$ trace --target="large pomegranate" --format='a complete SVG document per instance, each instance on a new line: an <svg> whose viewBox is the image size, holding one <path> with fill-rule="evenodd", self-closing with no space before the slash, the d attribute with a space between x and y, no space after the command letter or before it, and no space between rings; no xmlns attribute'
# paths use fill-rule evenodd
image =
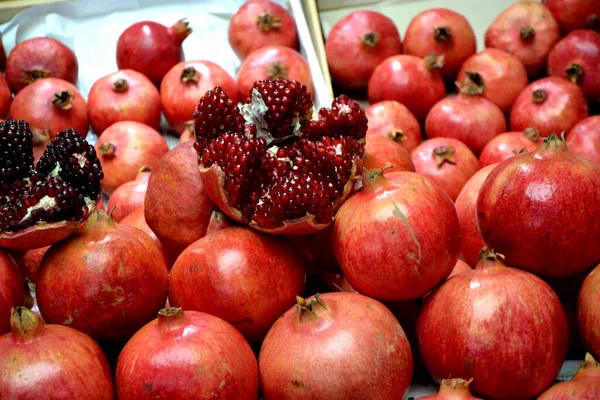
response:
<svg viewBox="0 0 600 400"><path fill-rule="evenodd" d="M370 103L374 103L385 100L394 100L403 104L420 120L424 120L428 112L437 102L445 97L446 93L444 82L437 70L444 64L440 59L432 55L423 59L415 56L407 55L397 55L388 58L378 65L370 78L368 86L368 99Z"/></svg>
<svg viewBox="0 0 600 400"><path fill-rule="evenodd" d="M568 381L564 381L553 386L541 395L537 400L564 400L568 399L587 400L594 400L600 398L600 365L591 354L587 353L585 357L585 363L582 364L572 379Z"/></svg>
<svg viewBox="0 0 600 400"><path fill-rule="evenodd" d="M371 105L365 109L366 115L368 119L368 134L375 134L387 137L399 143L409 152L417 146L421 141L421 127L418 121L410 111L403 104L393 100L384 100Z"/></svg>
<svg viewBox="0 0 600 400"><path fill-rule="evenodd" d="M578 29L591 29L596 31L600 31L600 0L542 0L542 3L547 7L554 17L561 29L566 32Z"/></svg>
<svg viewBox="0 0 600 400"><path fill-rule="evenodd" d="M150 228L146 222L144 214L145 210L143 205L138 207L131 212L120 221L121 225L133 227L139 229L148 235L155 243L158 248L163 254L167 262L167 266L170 268L172 261L169 255L156 235Z"/></svg>
<svg viewBox="0 0 600 400"><path fill-rule="evenodd" d="M564 312L557 296L547 284L533 274L504 266L500 256L485 249L482 253L481 259L475 270L457 275L446 281L427 298L418 320L417 329L420 352L427 368L435 379L440 380L448 376L473 378L472 390L486 399L529 399L540 394L554 381L562 365L567 349L567 326Z"/></svg>
<svg viewBox="0 0 600 400"><path fill-rule="evenodd" d="M331 30L325 42L325 49L329 70L333 78L339 86L345 89L362 89L366 88L370 77L377 66L388 57L402 52L402 44L400 35L394 22L388 17L376 11L361 10L350 13L338 21Z"/></svg>
<svg viewBox="0 0 600 400"><path fill-rule="evenodd" d="M600 168L571 154L563 141L551 134L536 151L516 156L504 161L490 173L480 191L477 205L478 223L483 238L489 247L503 253L508 264L545 276L556 277L573 276L586 270L600 261L600 247L597 239L600 235L600 220L595 217L595 210L600 208Z"/></svg>
<svg viewBox="0 0 600 400"><path fill-rule="evenodd" d="M413 362L409 343L402 328L390 311L378 301L356 293L326 293L306 299L298 298L298 304L286 312L272 327L262 345L259 357L260 380L264 399L328 399L341 398L350 400L357 399L380 399L403 398L409 389L413 371ZM298 366L325 366L327 373L315 373L314 368L298 368Z"/></svg>
<svg viewBox="0 0 600 400"><path fill-rule="evenodd" d="M22 305L24 300L24 282L12 257L0 249L0 335L10 331L10 308Z"/></svg>
<svg viewBox="0 0 600 400"><path fill-rule="evenodd" d="M472 383L472 379L468 380L457 378L453 379L443 379L441 382L438 394L419 397L420 400L482 400L471 395L469 388L469 385Z"/></svg>
<svg viewBox="0 0 600 400"><path fill-rule="evenodd" d="M171 399L206 399L210 398L254 400L258 397L258 371L256 359L250 347L241 334L225 321L209 314L193 311L184 311L180 308L166 308L158 311L158 318L150 322L137 332L128 342L119 356L116 373L117 394L120 400Z"/></svg>
<svg viewBox="0 0 600 400"><path fill-rule="evenodd" d="M0 73L0 119L5 119L7 116L13 99L11 91L4 77Z"/></svg>
<svg viewBox="0 0 600 400"><path fill-rule="evenodd" d="M363 167L370 170L371 169L386 168L384 173L390 173L394 171L415 171L415 167L409 153L399 144L391 140L384 136L373 134L367 134L365 138L365 158L363 163Z"/></svg>
<svg viewBox="0 0 600 400"><path fill-rule="evenodd" d="M584 158L600 167L600 116L593 116L582 120L575 125L567 135L566 143L570 151L575 155Z"/></svg>
<svg viewBox="0 0 600 400"><path fill-rule="evenodd" d="M149 168L142 167L134 180L125 183L119 186L110 197L107 208L115 222L119 222L130 213L137 208L144 205L149 179L152 172Z"/></svg>
<svg viewBox="0 0 600 400"><path fill-rule="evenodd" d="M347 279L356 290L368 296L388 301L398 301L415 299L423 296L449 275L456 263L460 249L460 235L458 221L452 200L427 177L411 172L397 172L385 175L378 175L378 171L372 171L363 178L363 189L347 200L336 215L333 232L332 247L336 257ZM381 249L402 249L402 251L385 251Z"/></svg>
<svg viewBox="0 0 600 400"><path fill-rule="evenodd" d="M73 399L110 400L114 399L112 379L108 362L100 347L88 336L71 328L58 325L46 325L31 311L24 307L17 307L10 318L12 333L0 336L0 364L3 368L0 378L0 399Z"/></svg>
<svg viewBox="0 0 600 400"><path fill-rule="evenodd" d="M515 155L523 151L532 151L538 148L541 143L540 132L534 128L526 128L524 132L506 132L494 137L491 141L487 143L480 155L479 159L482 166L498 163Z"/></svg>
<svg viewBox="0 0 600 400"><path fill-rule="evenodd" d="M42 314L47 322L66 325L81 331L98 340L125 340L154 317L159 309L164 306L167 295L167 269L163 255L149 236L137 228L117 225L105 211L95 211L82 229L67 239L51 247L43 258L36 284L37 300Z"/></svg>
<svg viewBox="0 0 600 400"><path fill-rule="evenodd" d="M596 266L585 279L579 293L577 309L580 334L585 347L589 351L596 357L600 359L600 305L598 302L598 297L600 294L600 266Z"/></svg>

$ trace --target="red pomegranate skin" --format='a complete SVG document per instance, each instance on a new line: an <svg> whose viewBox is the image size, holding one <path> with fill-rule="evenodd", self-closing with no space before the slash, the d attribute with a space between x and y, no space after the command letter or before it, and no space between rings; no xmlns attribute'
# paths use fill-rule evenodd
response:
<svg viewBox="0 0 600 400"><path fill-rule="evenodd" d="M0 365L4 366L0 379L0 398L5 399L35 400L42 399L75 399L108 400L114 399L112 378L108 362L99 345L86 335L74 329L60 325L46 325L32 311L19 306L11 316L12 333L0 336Z"/></svg>
<svg viewBox="0 0 600 400"><path fill-rule="evenodd" d="M415 167L409 153L401 145L390 139L384 136L373 134L367 134L365 144L365 158L363 162L363 168L369 169L386 168L383 174L398 171L415 171Z"/></svg>
<svg viewBox="0 0 600 400"><path fill-rule="evenodd" d="M133 227L139 229L145 233L151 238L162 253L166 260L168 261L167 265L170 269L172 263L171 262L171 257L166 251L162 244L154 232L150 228L146 222L144 214L144 204L135 209L121 220L120 223L121 225Z"/></svg>
<svg viewBox="0 0 600 400"><path fill-rule="evenodd" d="M476 39L472 27L464 16L447 8L434 8L422 12L415 16L408 25L405 37L404 53L424 58L432 53L444 57L444 64L439 71L444 79L453 82L463 62L476 52Z"/></svg>
<svg viewBox="0 0 600 400"><path fill-rule="evenodd" d="M515 100L522 91L529 83L526 69L522 62L516 57L505 51L493 48L488 48L468 58L462 65L458 73L457 80L462 82L474 73L479 75L473 78L477 82L478 77L481 81L480 84L483 88L482 96L495 104L505 113L509 113Z"/></svg>
<svg viewBox="0 0 600 400"><path fill-rule="evenodd" d="M336 273L340 273L341 270L333 252L331 244L332 238L333 224L325 229L312 234L302 235L289 235L288 237L298 252L304 256L306 268L307 272L311 274L318 274L322 271Z"/></svg>
<svg viewBox="0 0 600 400"><path fill-rule="evenodd" d="M193 123L189 124L186 124L182 133L179 139L179 143L181 144L190 141L194 141L196 140Z"/></svg>
<svg viewBox="0 0 600 400"><path fill-rule="evenodd" d="M473 268L468 264L466 262L459 259L456 264L450 275L449 275L447 279L449 279L454 276L467 272L471 271Z"/></svg>
<svg viewBox="0 0 600 400"><path fill-rule="evenodd" d="M18 257L13 256L16 262L22 277L28 279L34 283L37 281L37 276L42 259L46 252L51 246L46 246L41 248L29 250L22 254Z"/></svg>
<svg viewBox="0 0 600 400"><path fill-rule="evenodd" d="M148 183L152 171L141 169L135 180L125 183L117 188L112 195L109 200L107 208L111 213L112 218L117 222L121 222L121 220L138 207L143 206L146 194Z"/></svg>
<svg viewBox="0 0 600 400"><path fill-rule="evenodd" d="M542 137L546 137L553 133L559 135L563 132L567 133L574 125L588 116L588 105L582 89L575 84L562 77L548 77L535 81L526 87L516 100L510 115L510 128L514 131L523 131L527 128L535 128L541 132Z"/></svg>
<svg viewBox="0 0 600 400"><path fill-rule="evenodd" d="M454 201L465 184L480 168L480 164L478 160L465 144L455 139L440 137L427 140L422 143L411 152L411 156L417 172L429 178L447 193L450 198Z"/></svg>
<svg viewBox="0 0 600 400"><path fill-rule="evenodd" d="M469 387L472 381L473 380L466 381L463 379L457 378L459 379L443 379L438 393L433 395L423 396L418 399L423 400L480 400L482 399L472 396Z"/></svg>
<svg viewBox="0 0 600 400"><path fill-rule="evenodd" d="M0 73L0 119L5 119L8 115L11 103L13 99L11 91L7 83L5 78Z"/></svg>
<svg viewBox="0 0 600 400"><path fill-rule="evenodd" d="M570 152L579 157L584 158L600 167L600 116L592 116L582 120L575 125L567 135L566 142Z"/></svg>
<svg viewBox="0 0 600 400"><path fill-rule="evenodd" d="M449 376L457 377L468 376L474 379L470 389L485 399L529 399L540 394L554 381L562 365L567 349L567 329L565 315L558 297L547 284L533 274L505 266L499 261L484 260L475 270L458 275L448 280L432 293L425 302L417 323L417 332L421 353L428 370L435 379L439 380Z"/></svg>
<svg viewBox="0 0 600 400"><path fill-rule="evenodd" d="M450 274L458 258L460 247L460 237L458 220L451 199L429 178L413 172L395 172L377 178L373 181L364 178L364 187L346 201L338 211L334 222L332 248L346 278L357 291L368 296L387 301L412 300L423 296ZM402 249L402 251L384 251L380 249ZM361 245L368 242L369 246Z"/></svg>
<svg viewBox="0 0 600 400"><path fill-rule="evenodd" d="M47 322L65 325L81 331L98 340L113 341L127 339L141 327L152 319L165 303L167 295L167 269L163 255L149 236L138 229L117 224L103 211L97 211L91 215L83 228L67 239L51 247L43 258L36 284L37 298L41 312Z"/></svg>
<svg viewBox="0 0 600 400"><path fill-rule="evenodd" d="M491 141L487 143L480 155L479 160L482 166L485 166L498 163L512 157L523 150L530 152L538 148L541 143L540 132L534 129L529 129L524 132L516 131L506 132L494 137Z"/></svg>
<svg viewBox="0 0 600 400"><path fill-rule="evenodd" d="M11 331L10 324L11 308L22 305L24 300L24 283L18 268L13 259L10 255L0 249L0 335Z"/></svg>
<svg viewBox="0 0 600 400"><path fill-rule="evenodd" d="M325 43L325 50L330 73L338 85L344 89L366 89L370 77L377 66L388 57L402 53L402 41L395 23L388 17L376 11L359 10L350 13L338 21L331 30Z"/></svg>
<svg viewBox="0 0 600 400"><path fill-rule="evenodd" d="M591 354L587 353L585 357L585 363L581 365L573 378L569 381L563 381L551 387L538 398L538 400L565 400L569 399L586 400L594 400L600 398L600 364L595 360Z"/></svg>
<svg viewBox="0 0 600 400"><path fill-rule="evenodd" d="M229 324L217 317L197 311L183 311L179 308L168 308L160 311L157 319L150 322L137 332L128 342L119 356L116 374L117 395L120 400L170 399L207 399L211 398L228 399L255 400L258 396L258 373L257 362L252 350L241 334Z"/></svg>
<svg viewBox="0 0 600 400"><path fill-rule="evenodd" d="M273 323L296 302L296 296L303 293L305 274L301 258L286 238L262 234L245 227L232 227L215 232L198 240L182 252L173 266L169 279L169 300L171 305L189 310L205 312L223 319L235 327L252 343L262 340Z"/></svg>
<svg viewBox="0 0 600 400"><path fill-rule="evenodd" d="M595 29L597 32L600 27L598 24L600 16L600 0L542 0L542 2L550 11L563 32L567 32L579 29Z"/></svg>
<svg viewBox="0 0 600 400"><path fill-rule="evenodd" d="M585 279L579 293L578 304L577 308L579 329L580 333L585 349L597 358L600 358L600 304L597 302L600 295L600 266L596 266Z"/></svg>
<svg viewBox="0 0 600 400"><path fill-rule="evenodd" d="M418 121L406 106L394 100L384 100L368 106L365 110L368 121L368 134L375 134L387 137L399 143L409 152L417 146L421 141L421 127Z"/></svg>
<svg viewBox="0 0 600 400"><path fill-rule="evenodd" d="M375 69L369 81L368 88L368 99L371 104L386 100L394 100L405 105L417 119L423 121L434 104L445 97L446 93L444 82L436 68L429 68L424 59L409 55L396 55L386 59Z"/></svg>
<svg viewBox="0 0 600 400"><path fill-rule="evenodd" d="M265 400L278 399L380 399L403 398L409 389L413 371L413 362L409 343L402 328L393 315L384 305L375 300L356 293L340 293L324 293L319 298L326 307L316 304L313 308L314 314L301 310L296 306L290 309L276 322L263 343L259 357L259 367L262 392ZM297 368L298 365L319 365L327 369L327 374L315 374L311 368Z"/></svg>
<svg viewBox="0 0 600 400"><path fill-rule="evenodd" d="M507 264L544 276L553 277L573 276L583 272L600 261L600 247L597 240L600 235L600 220L594 217L595 210L600 208L600 168L571 154L564 143L555 136L551 136L536 151L519 155L500 163L490 174L480 190L477 205L478 224L483 238L487 245L505 255Z"/></svg>
<svg viewBox="0 0 600 400"><path fill-rule="evenodd" d="M0 33L0 71L3 71L4 73L6 66L7 58L4 46L2 40L2 36Z"/></svg>

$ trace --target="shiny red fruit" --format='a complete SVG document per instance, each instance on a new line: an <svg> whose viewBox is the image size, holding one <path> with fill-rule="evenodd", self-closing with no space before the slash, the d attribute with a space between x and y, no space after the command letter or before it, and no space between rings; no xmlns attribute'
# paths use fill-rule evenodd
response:
<svg viewBox="0 0 600 400"><path fill-rule="evenodd" d="M570 399L585 400L594 400L600 398L600 365L591 354L587 353L585 357L585 361L579 368L571 380L558 383L550 388L539 397L538 400L566 400Z"/></svg>
<svg viewBox="0 0 600 400"><path fill-rule="evenodd" d="M0 73L0 119L5 119L8 115L9 111L13 98L11 91L4 77Z"/></svg>
<svg viewBox="0 0 600 400"><path fill-rule="evenodd" d="M505 132L495 137L489 142L485 146L479 157L481 165L485 166L501 162L522 152L530 152L538 148L542 141L540 137L540 132L534 128L528 128L523 132Z"/></svg>
<svg viewBox="0 0 600 400"><path fill-rule="evenodd" d="M582 120L575 125L567 135L566 143L571 153L577 156L584 158L600 167L600 116L592 116Z"/></svg>
<svg viewBox="0 0 600 400"><path fill-rule="evenodd" d="M600 31L600 0L542 0L542 3L549 9L563 32L567 32L579 29L588 29Z"/></svg>
<svg viewBox="0 0 600 400"><path fill-rule="evenodd" d="M390 173L396 171L408 171L415 172L415 167L409 153L398 143L384 136L373 134L367 134L365 140L365 158L363 162L363 168L368 170L385 168L384 174Z"/></svg>
<svg viewBox="0 0 600 400"><path fill-rule="evenodd" d="M400 144L409 152L417 146L421 141L421 127L418 121L408 108L401 103L393 100L385 100L370 105L365 110L368 121L368 134L374 134L384 136Z"/></svg>
<svg viewBox="0 0 600 400"><path fill-rule="evenodd" d="M149 168L143 167L134 180L127 182L121 185L114 191L109 200L107 208L115 222L119 222L137 208L144 205L149 180L152 172Z"/></svg>
<svg viewBox="0 0 600 400"><path fill-rule="evenodd" d="M596 357L600 359L600 305L598 301L600 294L600 267L596 266L585 279L579 293L577 308L578 316L578 322L580 334L585 348Z"/></svg>
<svg viewBox="0 0 600 400"><path fill-rule="evenodd" d="M23 305L24 297L24 283L18 268L13 259L10 255L0 249L0 335L10 331L10 316L12 307Z"/></svg>

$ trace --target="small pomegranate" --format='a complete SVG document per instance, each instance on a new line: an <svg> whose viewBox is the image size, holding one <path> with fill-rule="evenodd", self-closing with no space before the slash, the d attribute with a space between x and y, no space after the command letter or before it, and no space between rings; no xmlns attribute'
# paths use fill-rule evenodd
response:
<svg viewBox="0 0 600 400"><path fill-rule="evenodd" d="M459 259L456 264L454 268L450 274L447 279L449 279L454 276L467 272L472 271L472 269L470 265L463 261Z"/></svg>
<svg viewBox="0 0 600 400"><path fill-rule="evenodd" d="M42 259L45 254L50 247L51 246L46 246L41 248L28 250L24 252L20 252L13 255L18 267L22 277L27 279L33 283L37 282L37 276Z"/></svg>
<svg viewBox="0 0 600 400"><path fill-rule="evenodd" d="M102 77L91 86L88 98L88 112L90 122L95 133L99 136L111 125L120 121L136 121L147 125L156 130L160 128L161 110L161 105L159 92L150 80L140 73L133 70L122 70Z"/></svg>
<svg viewBox="0 0 600 400"><path fill-rule="evenodd" d="M570 152L575 155L584 158L600 167L600 116L592 116L582 120L575 125L568 134L566 142Z"/></svg>
<svg viewBox="0 0 600 400"><path fill-rule="evenodd" d="M0 335L5 333L10 332L10 308L22 305L24 301L24 283L18 268L13 259L10 255L0 249Z"/></svg>
<svg viewBox="0 0 600 400"><path fill-rule="evenodd" d="M422 143L414 149L411 153L412 160L415 166L416 172L428 177L447 193L450 198L454 201L465 184L480 168L479 162L475 156L465 144L455 139L441 137L428 140Z"/></svg>
<svg viewBox="0 0 600 400"><path fill-rule="evenodd" d="M237 56L242 60L254 51L260 48L272 45L284 46L294 49L298 49L298 38L295 21L292 15L282 6L272 1L264 0L257 0L247 2L240 7L230 20L228 31L228 37L230 45Z"/></svg>
<svg viewBox="0 0 600 400"><path fill-rule="evenodd" d="M526 128L524 132L508 132L500 134L487 143L480 155L479 159L482 166L485 166L501 162L523 151L530 152L538 148L541 143L540 132L534 128Z"/></svg>
<svg viewBox="0 0 600 400"><path fill-rule="evenodd" d="M4 77L0 73L0 119L5 119L8 115L11 103L13 99L11 91Z"/></svg>
<svg viewBox="0 0 600 400"><path fill-rule="evenodd" d="M399 144L389 139L384 136L372 134L367 134L365 144L365 159L363 163L363 167L369 169L386 168L384 173L390 173L396 171L415 171L415 167L409 153Z"/></svg>
<svg viewBox="0 0 600 400"><path fill-rule="evenodd" d="M148 235L154 242L158 248L163 254L167 262L167 266L170 268L171 264L168 253L167 253L162 244L154 232L150 228L146 222L144 212L144 205L138 207L131 212L120 221L121 225L133 227L138 229L142 231Z"/></svg>
<svg viewBox="0 0 600 400"><path fill-rule="evenodd" d="M444 62L435 56L428 56L424 59L409 55L397 55L388 58L378 65L370 78L368 86L368 99L371 104L384 100L394 100L405 105L417 119L424 120L428 112L437 102L445 97L446 93L445 85L438 70Z"/></svg>
<svg viewBox="0 0 600 400"><path fill-rule="evenodd" d="M135 179L140 169L145 166L155 171L162 156L170 150L166 141L157 131L142 123L131 121L122 121L114 124L105 130L96 143L95 147L106 177L102 185L103 191L110 196L119 186Z"/></svg>
<svg viewBox="0 0 600 400"><path fill-rule="evenodd" d="M365 109L366 115L369 122L367 134L375 134L385 136L399 143L409 152L417 146L421 141L421 127L418 121L406 106L394 100L384 100L371 105Z"/></svg>
<svg viewBox="0 0 600 400"><path fill-rule="evenodd" d="M120 36L117 43L116 59L119 70L131 69L142 73L153 82L158 85L166 73L183 58L182 43L192 31L185 20L180 20L170 27L151 21L138 22L128 27Z"/></svg>
<svg viewBox="0 0 600 400"><path fill-rule="evenodd" d="M494 20L485 32L485 44L487 48L495 48L506 51L519 59L524 65L530 78L536 76L545 68L548 55L554 46L560 39L560 30L556 21L550 12L543 4L532 1L518 1L507 8Z"/></svg>
<svg viewBox="0 0 600 400"><path fill-rule="evenodd" d="M109 200L107 208L112 213L111 215L115 222L119 222L130 213L137 208L144 205L145 198L151 171L148 167L142 167L134 180L125 183L121 185L114 191Z"/></svg>
<svg viewBox="0 0 600 400"><path fill-rule="evenodd" d="M350 13L337 22L330 31L325 43L325 49L329 70L334 80L344 89L365 89L373 72L378 65L387 58L402 52L402 41L395 23L388 17L376 11L360 10Z"/></svg>
<svg viewBox="0 0 600 400"><path fill-rule="evenodd" d="M592 400L600 398L600 365L589 352L585 357L585 362L579 368L573 378L569 381L564 381L553 386L541 395L537 400L561 400L565 399Z"/></svg>
<svg viewBox="0 0 600 400"><path fill-rule="evenodd" d="M579 29L588 29L600 31L600 0L542 0L542 3L547 7L554 17L563 32L567 32Z"/></svg>
<svg viewBox="0 0 600 400"><path fill-rule="evenodd" d="M471 395L469 387L473 380L472 378L468 381L458 378L456 379L443 379L441 382L440 388L438 393L434 395L423 396L418 399L422 400L482 400Z"/></svg>
<svg viewBox="0 0 600 400"><path fill-rule="evenodd" d="M577 307L579 331L585 348L595 356L600 358L600 306L598 302L598 297L600 294L600 266L596 266L585 279L579 293Z"/></svg>
<svg viewBox="0 0 600 400"><path fill-rule="evenodd" d="M64 80L72 84L76 84L78 75L78 62L76 56L72 50L58 40L48 37L36 37L24 41L16 45L11 51L8 58L6 66L6 79L13 92L17 93L30 84L38 80L50 77Z"/></svg>
<svg viewBox="0 0 600 400"><path fill-rule="evenodd" d="M184 130L183 130L179 139L179 143L182 144L189 141L195 141L195 133L194 124L193 120L191 121L187 121L184 125Z"/></svg>

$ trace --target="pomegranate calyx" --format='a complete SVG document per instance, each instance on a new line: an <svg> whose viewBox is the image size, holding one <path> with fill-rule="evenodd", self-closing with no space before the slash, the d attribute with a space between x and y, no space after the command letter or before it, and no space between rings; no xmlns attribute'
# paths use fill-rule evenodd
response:
<svg viewBox="0 0 600 400"><path fill-rule="evenodd" d="M184 39L192 33L192 29L189 26L189 22L185 18L176 22L170 29L171 31L178 40L180 44L184 41Z"/></svg>
<svg viewBox="0 0 600 400"><path fill-rule="evenodd" d="M384 171L395 167L391 164L385 166L381 168L377 168L371 169L363 168L362 179L363 183L367 183L367 186L372 186L379 178L384 177Z"/></svg>
<svg viewBox="0 0 600 400"><path fill-rule="evenodd" d="M114 144L110 142L105 142L107 143L103 143L99 146L98 151L99 153L106 157L114 157L116 153L117 148Z"/></svg>
<svg viewBox="0 0 600 400"><path fill-rule="evenodd" d="M600 379L600 363L596 361L592 354L588 352L585 356L583 364L581 363L573 379L579 379L583 378L592 379Z"/></svg>
<svg viewBox="0 0 600 400"><path fill-rule="evenodd" d="M284 64L280 61L275 61L268 66L267 70L267 74L270 80L271 79L285 79L287 80L289 78L288 73L288 71Z"/></svg>
<svg viewBox="0 0 600 400"><path fill-rule="evenodd" d="M158 325L164 328L171 329L176 328L180 326L185 322L186 318L184 313L182 307L167 307L158 311Z"/></svg>
<svg viewBox="0 0 600 400"><path fill-rule="evenodd" d="M196 69L192 66L187 66L189 67L184 68L181 74L181 80L184 84L190 82L198 83L199 75Z"/></svg>
<svg viewBox="0 0 600 400"><path fill-rule="evenodd" d="M152 168L151 167L147 165L143 165L138 171L138 175L139 174L145 173L152 172Z"/></svg>
<svg viewBox="0 0 600 400"><path fill-rule="evenodd" d="M29 70L25 70L25 75L22 80L24 82L28 83L32 83L40 79L47 78L49 75L49 71L40 69L33 69Z"/></svg>
<svg viewBox="0 0 600 400"><path fill-rule="evenodd" d="M450 27L444 26L440 26L442 27L436 27L434 30L434 39L439 42L446 43L450 41L452 36Z"/></svg>
<svg viewBox="0 0 600 400"><path fill-rule="evenodd" d="M374 48L379 42L379 35L375 32L367 32L367 33L360 37L360 40L368 47Z"/></svg>
<svg viewBox="0 0 600 400"><path fill-rule="evenodd" d="M11 309L11 318L10 323L13 336L21 341L27 342L32 340L37 336L40 331L44 329L44 324L37 315L27 308L22 306Z"/></svg>
<svg viewBox="0 0 600 400"><path fill-rule="evenodd" d="M512 152L515 156L517 155L524 154L528 152L527 148L525 146L518 150L513 150Z"/></svg>
<svg viewBox="0 0 600 400"><path fill-rule="evenodd" d="M405 133L400 129L394 129L394 130L387 134L387 137L392 140L398 143L400 143L407 140L407 137Z"/></svg>
<svg viewBox="0 0 600 400"><path fill-rule="evenodd" d="M113 90L120 93L125 92L127 91L129 86L128 85L127 80L123 79L119 79L115 81L112 86Z"/></svg>
<svg viewBox="0 0 600 400"><path fill-rule="evenodd" d="M438 168L441 168L443 164L447 162L451 164L455 165L457 161L456 158L456 151L454 147L450 146L438 146L433 149L432 154Z"/></svg>
<svg viewBox="0 0 600 400"><path fill-rule="evenodd" d="M485 84L483 76L477 72L469 71L465 71L465 75L467 76L467 79L475 85L481 88L481 92L482 94L485 88Z"/></svg>
<svg viewBox="0 0 600 400"><path fill-rule="evenodd" d="M315 305L320 305L323 309L327 310L327 306L325 304L321 299L319 293L316 293L311 299L307 300L303 297L297 296L296 297L297 304L296 305L300 319L305 313L309 313L314 316L315 320L318 317L315 310Z"/></svg>
<svg viewBox="0 0 600 400"><path fill-rule="evenodd" d="M536 33L533 27L529 26L525 26L520 29L520 36L522 40L526 41L530 41L534 39L536 35Z"/></svg>
<svg viewBox="0 0 600 400"><path fill-rule="evenodd" d="M541 135L541 131L537 129L532 127L529 127L524 130L524 136L526 137L534 143L536 143L539 139Z"/></svg>
<svg viewBox="0 0 600 400"><path fill-rule="evenodd" d="M56 93L52 96L51 100L52 104L64 110L70 110L72 107L72 103L74 99L74 95L67 90L63 90Z"/></svg>
<svg viewBox="0 0 600 400"><path fill-rule="evenodd" d="M471 96L475 96L482 95L484 91L483 85L479 85L472 81L471 79L467 78L462 82L456 81L455 84L460 93L466 95Z"/></svg>
<svg viewBox="0 0 600 400"><path fill-rule="evenodd" d="M572 62L565 70L565 77L574 83L578 83L581 79L583 75L583 69L579 64L573 63Z"/></svg>
<svg viewBox="0 0 600 400"><path fill-rule="evenodd" d="M96 232L102 229L112 229L116 228L117 224L112 217L112 213L114 212L115 206L109 212L96 208L91 212L85 224L81 229L82 232Z"/></svg>
<svg viewBox="0 0 600 400"><path fill-rule="evenodd" d="M470 395L469 387L473 380L473 378L466 380L458 378L453 379L443 379L440 386L439 392L440 394L457 395Z"/></svg>
<svg viewBox="0 0 600 400"><path fill-rule="evenodd" d="M439 56L434 53L427 55L423 60L425 67L430 70L442 68L445 62L445 57L442 55Z"/></svg>
<svg viewBox="0 0 600 400"><path fill-rule="evenodd" d="M192 132L194 132L195 126L194 120L184 121L184 130L188 130Z"/></svg>
<svg viewBox="0 0 600 400"><path fill-rule="evenodd" d="M503 266L502 260L505 259L504 255L496 252L492 249L488 249L487 247L483 247L479 254L479 262L476 268L484 268L490 266Z"/></svg>
<svg viewBox="0 0 600 400"><path fill-rule="evenodd" d="M543 138L544 149L551 149L555 150L562 149L566 149L567 147L565 138L565 134L566 133L562 132L560 139L559 136L555 134L552 134L545 138Z"/></svg>
<svg viewBox="0 0 600 400"><path fill-rule="evenodd" d="M264 31L268 31L272 29L278 29L282 27L282 25L280 17L272 15L267 12L262 15L258 15L257 18L256 23L259 28Z"/></svg>
<svg viewBox="0 0 600 400"><path fill-rule="evenodd" d="M544 102L547 98L547 92L543 89L537 89L533 91L532 96L532 101L537 104L540 104Z"/></svg>

